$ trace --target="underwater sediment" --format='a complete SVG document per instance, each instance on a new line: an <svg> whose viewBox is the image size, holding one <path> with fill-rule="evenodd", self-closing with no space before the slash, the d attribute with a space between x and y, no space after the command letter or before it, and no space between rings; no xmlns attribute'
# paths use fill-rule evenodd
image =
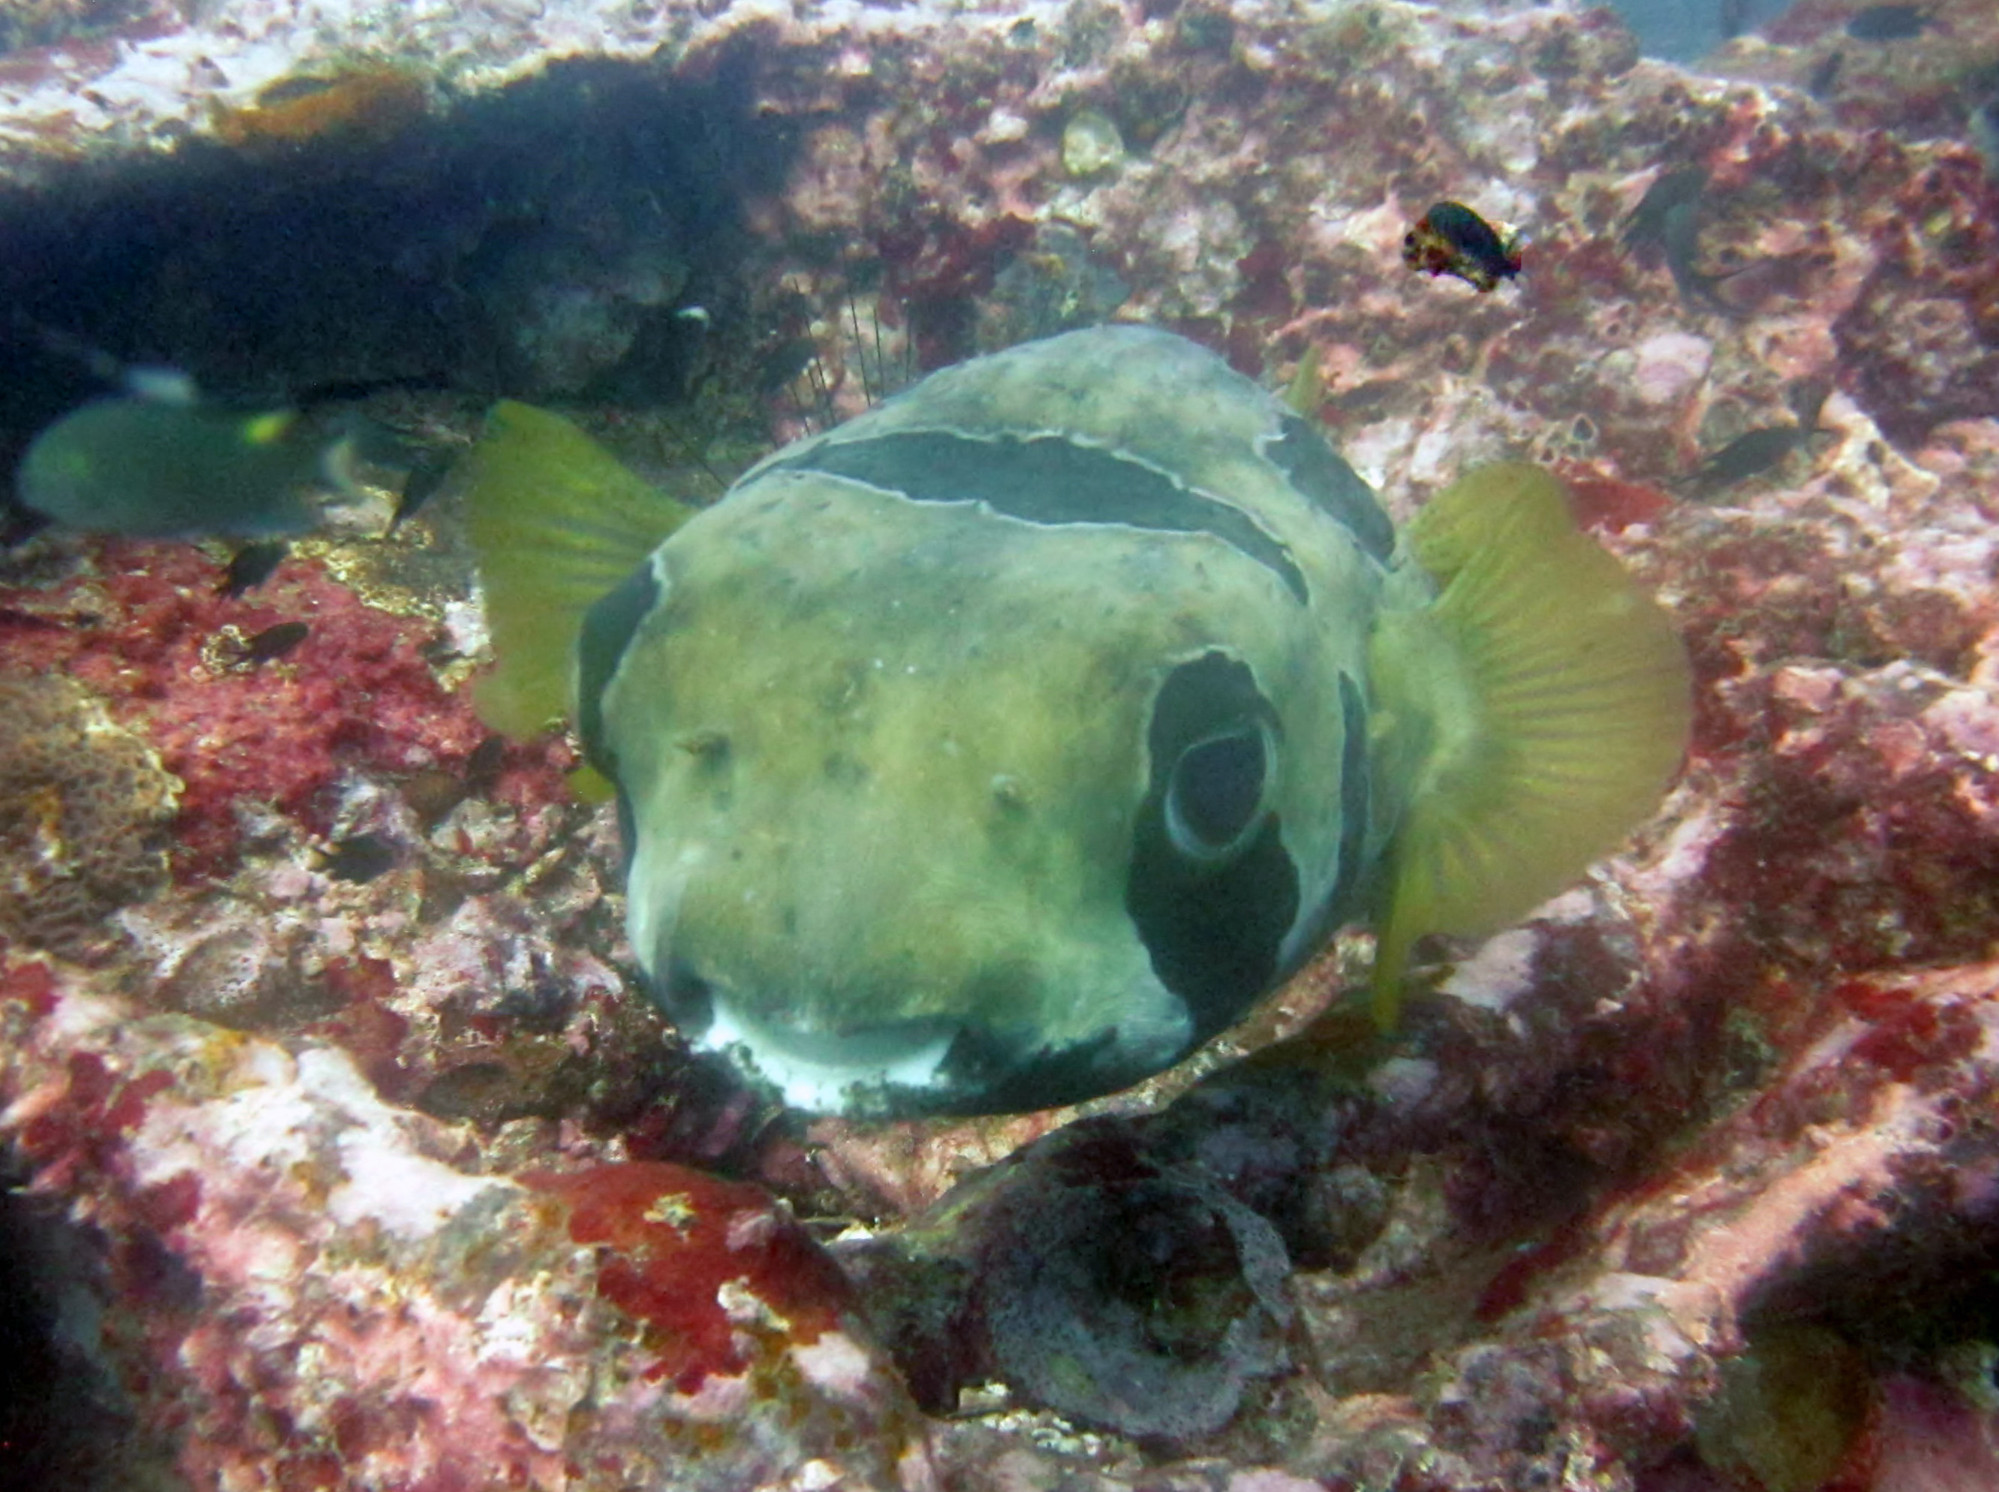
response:
<svg viewBox="0 0 1999 1492"><path fill-rule="evenodd" d="M1996 1479L1999 934L1999 197L1966 129L1999 29L1973 0L1935 6L1931 33L1868 44L1810 6L1689 69L1643 59L1608 11L1371 4L1183 4L971 8L274 5L110 9L89 29L0 58L0 283L17 309L0 430L11 458L91 382L43 329L251 400L344 399L421 443L461 445L493 396L563 400L635 467L703 499L772 440L853 412L916 370L1112 316L1181 331L1272 388L1290 388L1399 518L1475 461L1528 457L1563 474L1594 532L1675 614L1697 669L1694 747L1659 815L1575 888L1480 947L1433 948L1395 1036L1317 1016L1365 967L1346 939L1190 1068L1077 1112L873 1125L772 1113L687 1050L642 993L622 938L616 825L569 790L567 743L494 738L468 698L486 640L450 485L399 525L299 540L265 581L229 595L226 547L41 533L0 556L0 667L10 699L0 1071L10 1169L4 1264L37 1297L5 1436L40 1423L41 1484L321 1488L882 1486L1168 1488L1927 1489ZM1437 200L1464 201L1525 234L1522 273L1490 293L1403 267L1403 233ZM1697 170L1653 218L1639 209L1662 176Z"/></svg>

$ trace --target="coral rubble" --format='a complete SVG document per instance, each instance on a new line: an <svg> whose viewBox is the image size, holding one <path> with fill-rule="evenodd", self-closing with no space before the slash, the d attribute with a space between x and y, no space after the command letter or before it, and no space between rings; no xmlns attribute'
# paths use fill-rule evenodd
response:
<svg viewBox="0 0 1999 1492"><path fill-rule="evenodd" d="M9 1041L7 1131L44 1192L77 1198L72 1221L95 1241L113 1305L95 1325L94 1350L118 1364L140 1420L178 1440L175 1468L190 1485L334 1487L563 1486L579 1463L596 1485L728 1487L767 1483L815 1460L868 1486L929 1485L921 1424L895 1380L846 1322L834 1267L761 1191L662 1166L585 1165L520 1181L466 1170L467 1136L385 1104L346 1054L319 1044L298 1053L175 1016L133 1021L119 1006L44 982L15 965L7 993L39 988L49 1013Z"/></svg>
<svg viewBox="0 0 1999 1492"><path fill-rule="evenodd" d="M139 738L114 726L81 686L59 676L0 677L0 852L8 871L0 892L0 927L27 942L79 960L101 955L113 912L162 890L167 878L165 825L172 818L180 786Z"/></svg>

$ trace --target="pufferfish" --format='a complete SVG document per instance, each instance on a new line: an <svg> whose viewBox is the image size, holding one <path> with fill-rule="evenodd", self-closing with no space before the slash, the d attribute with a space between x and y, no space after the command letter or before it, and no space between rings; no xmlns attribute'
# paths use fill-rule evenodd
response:
<svg viewBox="0 0 1999 1492"><path fill-rule="evenodd" d="M777 450L698 512L655 492L559 418L512 402L496 406L464 478L500 668L483 683L480 706L498 728L531 732L568 701L590 763L614 785L626 853L628 937L653 992L688 1037L798 1108L869 1116L1024 1111L1100 1096L1165 1069L1238 1018L1356 917L1379 927L1375 1013L1392 1023L1410 947L1422 935L1490 932L1560 889L1650 811L1681 757L1689 714L1687 661L1669 619L1571 519L1562 485L1531 466L1490 466L1435 497L1400 539L1374 494L1308 421L1194 342L1141 326L1105 326L1029 343L940 371L845 425Z"/></svg>

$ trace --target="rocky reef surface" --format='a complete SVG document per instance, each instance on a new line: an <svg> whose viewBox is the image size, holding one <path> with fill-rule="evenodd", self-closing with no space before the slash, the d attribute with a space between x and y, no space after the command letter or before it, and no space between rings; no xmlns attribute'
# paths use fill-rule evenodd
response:
<svg viewBox="0 0 1999 1492"><path fill-rule="evenodd" d="M1712 1492L1946 1492L1999 1480L1999 277L1999 192L1973 141L1999 50L1989 6L1940 0L1913 37L1854 40L1844 10L1808 5L1693 71L1642 59L1610 12L1562 5L1266 4L356 6L224 0L195 8L54 6L0 63L0 261L23 375L0 398L0 434L14 451L79 383L40 327L243 394L325 389L448 448L493 394L566 399L627 459L699 496L761 448L959 355L1115 315L1174 327L1303 399L1399 515L1470 462L1525 455L1561 470L1595 530L1675 611L1699 674L1694 750L1660 815L1582 884L1479 948L1437 949L1401 1032L1383 1041L1337 1002L1365 968L1356 934L1188 1068L1083 1113L867 1127L766 1112L686 1051L639 991L621 937L615 826L568 791L569 746L491 738L468 703L484 637L450 488L389 533L304 540L257 588L231 595L220 547L36 535L0 556L1 1121L12 1188L0 1202L0 1315L18 1352L0 1426L36 1485L302 1489L868 1488ZM1403 231L1440 197L1525 230L1525 272L1490 295L1402 268ZM307 634L276 656L254 640L298 620Z"/></svg>

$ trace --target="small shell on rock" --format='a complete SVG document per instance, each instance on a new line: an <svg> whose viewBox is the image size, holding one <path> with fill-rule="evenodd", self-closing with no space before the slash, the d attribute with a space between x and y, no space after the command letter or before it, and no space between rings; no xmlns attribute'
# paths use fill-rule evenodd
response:
<svg viewBox="0 0 1999 1492"><path fill-rule="evenodd" d="M1114 170L1123 163L1125 150L1117 124L1107 116L1093 109L1084 109L1071 117L1064 129L1062 139L1062 164L1067 175L1078 180Z"/></svg>

